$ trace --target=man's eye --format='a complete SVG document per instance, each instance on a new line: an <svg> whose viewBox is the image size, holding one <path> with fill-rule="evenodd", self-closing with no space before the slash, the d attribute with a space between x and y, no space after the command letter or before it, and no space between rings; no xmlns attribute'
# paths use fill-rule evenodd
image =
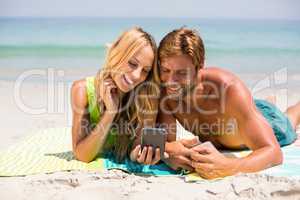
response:
<svg viewBox="0 0 300 200"><path fill-rule="evenodd" d="M169 72L168 71L167 69L162 69L161 71L165 73Z"/></svg>
<svg viewBox="0 0 300 200"><path fill-rule="evenodd" d="M186 75L188 73L185 71L179 71L178 74L181 75Z"/></svg>

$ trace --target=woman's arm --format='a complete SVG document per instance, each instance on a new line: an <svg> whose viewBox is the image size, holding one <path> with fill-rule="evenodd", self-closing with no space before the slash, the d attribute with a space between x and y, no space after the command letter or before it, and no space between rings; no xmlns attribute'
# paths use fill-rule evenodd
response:
<svg viewBox="0 0 300 200"><path fill-rule="evenodd" d="M84 79L80 81L76 81L73 85L71 91L71 100L73 116L72 129L72 139L73 151L77 159L84 162L89 162L93 160L98 153L102 148L108 134L112 122L113 122L116 113L108 112L104 112L99 122L93 130L91 131L90 127L89 116L86 110L88 104L86 88Z"/></svg>

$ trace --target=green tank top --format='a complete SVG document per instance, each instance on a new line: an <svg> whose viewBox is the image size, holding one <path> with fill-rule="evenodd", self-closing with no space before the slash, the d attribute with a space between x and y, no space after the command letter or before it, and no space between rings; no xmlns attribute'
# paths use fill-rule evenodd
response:
<svg viewBox="0 0 300 200"><path fill-rule="evenodd" d="M95 125L100 121L101 115L101 111L98 105L97 100L95 87L94 82L95 84L95 77L87 77L86 80L86 84L88 103L88 110L89 114L90 122ZM112 128L108 134L108 135L103 147L103 151L106 151L110 149L115 144L116 138L116 130Z"/></svg>

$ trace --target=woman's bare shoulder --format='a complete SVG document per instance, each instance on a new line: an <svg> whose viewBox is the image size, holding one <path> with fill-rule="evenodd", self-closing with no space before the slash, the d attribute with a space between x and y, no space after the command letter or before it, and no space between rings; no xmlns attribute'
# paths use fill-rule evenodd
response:
<svg viewBox="0 0 300 200"><path fill-rule="evenodd" d="M71 98L72 106L75 106L79 108L85 108L88 103L87 94L86 85L86 81L85 79L81 79L73 82L71 89Z"/></svg>

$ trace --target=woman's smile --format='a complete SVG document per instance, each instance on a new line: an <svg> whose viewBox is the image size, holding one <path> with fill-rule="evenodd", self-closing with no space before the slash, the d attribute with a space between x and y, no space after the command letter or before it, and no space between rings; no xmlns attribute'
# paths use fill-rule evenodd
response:
<svg viewBox="0 0 300 200"><path fill-rule="evenodd" d="M125 75L123 75L123 79L126 84L129 85L129 86L134 84L134 82Z"/></svg>

